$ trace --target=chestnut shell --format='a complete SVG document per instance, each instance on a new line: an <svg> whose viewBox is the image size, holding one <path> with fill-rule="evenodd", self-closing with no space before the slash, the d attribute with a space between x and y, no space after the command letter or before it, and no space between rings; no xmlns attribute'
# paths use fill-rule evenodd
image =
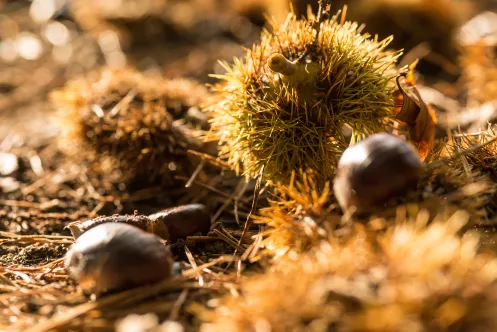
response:
<svg viewBox="0 0 497 332"><path fill-rule="evenodd" d="M163 244L158 236L146 232L134 226L123 223L104 223L89 229L78 238L67 253L65 259L65 267L70 277L74 279L85 293L101 294L105 292L134 287L159 281L171 276L173 260L169 248Z"/></svg>
<svg viewBox="0 0 497 332"><path fill-rule="evenodd" d="M353 211L360 213L370 212L375 208L379 208L395 196L405 194L410 188L416 184L420 177L423 165L418 153L412 145L402 139L387 133L372 134L362 141L348 148L341 157L338 164L337 174L333 185L336 198L344 211Z"/></svg>
<svg viewBox="0 0 497 332"><path fill-rule="evenodd" d="M180 239L199 233L206 234L210 231L211 223L209 212L205 206L201 204L189 204L163 210L153 214L149 215L151 221L164 223L169 233L169 240L173 243Z"/></svg>

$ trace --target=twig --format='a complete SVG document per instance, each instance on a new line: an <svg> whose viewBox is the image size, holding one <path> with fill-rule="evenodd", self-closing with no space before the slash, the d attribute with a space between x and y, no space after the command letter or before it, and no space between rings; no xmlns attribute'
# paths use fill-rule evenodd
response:
<svg viewBox="0 0 497 332"><path fill-rule="evenodd" d="M46 209L53 207L59 204L61 202L57 199L53 199L53 200L46 202L39 203L35 202L26 201L6 200L0 200L0 205L2 205L16 207L30 208L43 210Z"/></svg>
<svg viewBox="0 0 497 332"><path fill-rule="evenodd" d="M252 224L251 217L254 212L255 212L259 197L264 169L264 167L261 168L261 169L255 185L253 200L252 205L246 220L243 231L238 243L238 247L240 247L246 234L247 233L249 228ZM236 248L233 256L236 256L237 252Z"/></svg>
<svg viewBox="0 0 497 332"><path fill-rule="evenodd" d="M231 246L236 250L241 249L239 250L244 249L244 248L237 244L236 238L235 241L224 233L218 230L219 229L214 229L213 232L221 239Z"/></svg>
<svg viewBox="0 0 497 332"><path fill-rule="evenodd" d="M196 178L204 166L205 164L205 159L202 159L201 161L193 173L190 178L185 185L186 188L192 187L191 186L193 182Z"/></svg>
<svg viewBox="0 0 497 332"><path fill-rule="evenodd" d="M193 150L188 150L187 153L190 154L197 156L215 166L217 166L223 168L227 170L232 170L232 169L229 164L220 160L219 159L207 154Z"/></svg>
<svg viewBox="0 0 497 332"><path fill-rule="evenodd" d="M234 200L238 202L245 191L246 189L246 181L243 177L237 185L234 191L223 204L218 210L212 219L212 222L215 222L217 219L230 203Z"/></svg>
<svg viewBox="0 0 497 332"><path fill-rule="evenodd" d="M188 270L182 272L182 276L188 278L188 277L192 277L196 275L201 271L212 266L223 263L230 263L237 260L231 256L221 256L209 262L192 269Z"/></svg>
<svg viewBox="0 0 497 332"><path fill-rule="evenodd" d="M187 246L184 247L186 255L191 265L194 269L198 267L193 256L191 252L188 248ZM202 286L204 285L204 280L199 270L199 273L197 273L197 277L199 278L199 285Z"/></svg>
<svg viewBox="0 0 497 332"><path fill-rule="evenodd" d="M231 197L231 195L221 191L207 184L205 184L196 180L192 182L207 189L218 194L227 198ZM176 176L173 178L180 180L184 180L188 181L189 179L189 178L182 176Z"/></svg>
<svg viewBox="0 0 497 332"><path fill-rule="evenodd" d="M69 236L49 235L22 235L8 232L0 231L0 237L12 238L19 239L30 239L34 240L39 239L45 239L64 240L72 240L73 238Z"/></svg>
<svg viewBox="0 0 497 332"><path fill-rule="evenodd" d="M188 289L184 289L181 293L171 309L169 317L169 320L176 320L178 319L180 310L186 299L188 295Z"/></svg>

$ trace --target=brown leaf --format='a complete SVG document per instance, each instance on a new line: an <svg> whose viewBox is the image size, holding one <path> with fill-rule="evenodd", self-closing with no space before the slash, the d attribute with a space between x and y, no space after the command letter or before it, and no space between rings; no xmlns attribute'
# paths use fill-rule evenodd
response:
<svg viewBox="0 0 497 332"><path fill-rule="evenodd" d="M429 153L433 147L435 138L436 125L437 121L435 113L429 104L425 104L421 109L420 113L416 121L416 125L410 129L410 137L414 144L418 149L422 160L425 160Z"/></svg>
<svg viewBox="0 0 497 332"><path fill-rule="evenodd" d="M397 119L408 124L409 126L414 127L422 107L422 101L417 90L415 86L408 86L405 88L402 87L399 81L400 77L405 77L408 75L404 73L398 76L397 79L398 91L395 92L396 96L395 105L397 109L393 111L397 114ZM400 110L398 109L400 105Z"/></svg>
<svg viewBox="0 0 497 332"><path fill-rule="evenodd" d="M409 132L411 141L418 149L422 160L425 160L434 145L435 134L437 119L434 111L429 105L424 102L415 85L414 77L412 73L416 62L410 66L409 72L400 74L397 78L398 91L394 92L395 102L395 108L393 111L397 119L405 123L411 127ZM402 87L399 81L400 77L406 78L406 86Z"/></svg>

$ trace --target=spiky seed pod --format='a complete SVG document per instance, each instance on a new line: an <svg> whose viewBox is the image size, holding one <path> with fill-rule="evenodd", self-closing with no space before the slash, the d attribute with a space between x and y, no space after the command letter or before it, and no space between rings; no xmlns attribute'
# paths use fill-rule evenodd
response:
<svg viewBox="0 0 497 332"><path fill-rule="evenodd" d="M454 136L451 144L447 144L447 148L452 155L463 151L463 159L471 171L476 171L480 173L489 175L493 181L497 182L497 132L496 134L497 127L494 125L490 125L487 129L474 134L461 134ZM460 167L464 166L459 163Z"/></svg>
<svg viewBox="0 0 497 332"><path fill-rule="evenodd" d="M334 181L334 193L344 211L360 213L382 208L380 207L394 196L405 194L410 188L415 187L420 177L423 166L416 148L402 139L386 133L373 134L355 145L350 147L344 152L339 161L337 175Z"/></svg>
<svg viewBox="0 0 497 332"><path fill-rule="evenodd" d="M215 312L203 312L211 324L204 324L201 331L330 331L454 331L489 332L497 330L497 259L489 255L477 253L478 240L470 237L460 238L457 233L468 217L465 213L459 212L448 218L441 218L426 227L427 216L425 212L410 220L400 219L397 225L393 226L383 235L373 236L358 224L349 236L340 240L334 239L324 241L311 252L290 263L275 264L267 274L242 282L239 294L225 297Z"/></svg>
<svg viewBox="0 0 497 332"><path fill-rule="evenodd" d="M265 178L274 181L288 182L292 170L312 168L319 171L321 176L329 177L333 175L338 159L349 143L373 133L387 131L393 119L390 109L393 104L392 94L396 72L394 65L400 53L385 51L392 38L379 41L361 33L357 23L340 21L336 16L321 22L319 32L313 27L313 18L299 20L294 14L290 14L284 24L273 27L274 32L263 31L261 42L248 51L244 59L235 59L232 65L225 63L227 74L219 76L223 81L216 87L223 100L209 108L218 114L213 120L214 136L220 138L222 146L221 153L236 170L250 176L257 176L263 168ZM352 133L350 138L345 134L344 127L348 127ZM308 56L301 58L306 51Z"/></svg>
<svg viewBox="0 0 497 332"><path fill-rule="evenodd" d="M167 80L157 77L149 76L130 70L104 70L94 79L82 79L73 81L51 95L53 102L58 106L61 123L60 148L77 162L84 164L89 162L92 173L103 175L106 179L116 183L138 183L142 186L154 182L169 184L173 183L172 172L191 174L193 168L187 156L187 149L202 149L203 144L199 138L203 130L197 130L198 125L184 123L183 119L190 108L199 109L209 96L207 90L195 82L181 79Z"/></svg>
<svg viewBox="0 0 497 332"><path fill-rule="evenodd" d="M277 199L271 202L270 206L260 209L259 214L254 216L255 222L266 226L262 243L263 248L261 257L268 256L276 260L285 257L296 257L300 254L309 250L323 239L328 237L340 223L341 216L334 211L337 204L336 199L330 194L330 183L316 181L316 172L308 170L297 177L302 179L288 185L276 184L278 194Z"/></svg>
<svg viewBox="0 0 497 332"><path fill-rule="evenodd" d="M66 255L65 262L65 267L71 277L77 281L81 289L88 293L100 294L109 291L138 286L159 281L169 277L172 272L172 256L168 247L162 244L159 237L145 232L134 226L122 223L104 223L91 229L79 237Z"/></svg>

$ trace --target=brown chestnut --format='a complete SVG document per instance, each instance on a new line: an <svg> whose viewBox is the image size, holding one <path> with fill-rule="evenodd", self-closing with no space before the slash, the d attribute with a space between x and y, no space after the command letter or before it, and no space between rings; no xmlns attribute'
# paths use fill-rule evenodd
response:
<svg viewBox="0 0 497 332"><path fill-rule="evenodd" d="M169 233L169 240L173 243L180 239L199 233L206 234L210 231L211 223L210 216L205 206L201 204L189 204L163 210L148 216L153 221L165 223Z"/></svg>
<svg viewBox="0 0 497 332"><path fill-rule="evenodd" d="M72 235L76 239L84 233L93 228L99 225L107 223L123 223L132 225L150 233L157 235L173 243L180 239L199 233L205 234L209 232L211 223L209 213L206 207L201 204L189 204L163 210L149 216L139 215L115 215L95 218L80 222L80 221L72 223L67 226L70 230Z"/></svg>
<svg viewBox="0 0 497 332"><path fill-rule="evenodd" d="M403 195L412 186L416 184L420 177L423 165L418 153L414 146L400 138L386 133L372 134L362 141L346 149L339 161L333 187L336 198L344 212L357 213L371 212L372 208L378 208L397 195Z"/></svg>
<svg viewBox="0 0 497 332"><path fill-rule="evenodd" d="M131 225L123 223L104 223L90 229L78 238L67 253L65 259L65 268L70 277L74 279L85 293L101 294L105 292L129 288L160 281L171 276L173 262L171 253L168 247L161 243L160 238Z"/></svg>
<svg viewBox="0 0 497 332"><path fill-rule="evenodd" d="M143 215L119 215L114 215L94 218L81 222L76 222L72 223L67 226L70 230L73 237L76 239L87 231L101 224L108 223L124 223L132 225L150 233L155 234L164 239L169 239L169 235L167 227L161 221L154 221Z"/></svg>

